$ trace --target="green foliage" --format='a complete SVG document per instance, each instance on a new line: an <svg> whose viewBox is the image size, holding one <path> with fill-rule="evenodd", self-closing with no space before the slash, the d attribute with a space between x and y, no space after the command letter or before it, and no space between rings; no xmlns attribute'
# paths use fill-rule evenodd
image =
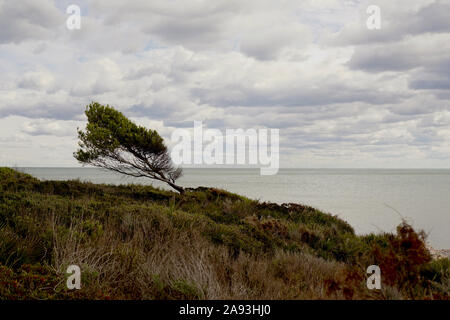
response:
<svg viewBox="0 0 450 320"><path fill-rule="evenodd" d="M85 113L88 119L88 123L85 132L78 130L81 148L75 154L76 159L84 163L88 163L116 150L116 149L121 148L131 152L141 152L149 154L160 154L166 151L167 149L163 142L163 140L155 130L147 129L132 122L121 113L108 105L104 106L94 102L87 106Z"/></svg>
<svg viewBox="0 0 450 320"><path fill-rule="evenodd" d="M177 280L171 285L170 290L175 291L172 294L173 298L178 299L189 300L193 300L204 299L204 297L200 290L193 284L185 280Z"/></svg>
<svg viewBox="0 0 450 320"><path fill-rule="evenodd" d="M442 259L435 260L424 266L421 271L422 276L432 281L441 283L445 281L450 281L450 259L446 258L440 258Z"/></svg>

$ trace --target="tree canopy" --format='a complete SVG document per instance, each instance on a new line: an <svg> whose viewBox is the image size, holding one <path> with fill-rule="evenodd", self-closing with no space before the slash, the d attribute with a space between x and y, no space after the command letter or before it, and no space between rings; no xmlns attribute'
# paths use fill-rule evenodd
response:
<svg viewBox="0 0 450 320"><path fill-rule="evenodd" d="M120 112L108 105L104 106L96 102L93 102L87 106L85 111L88 121L85 131L78 130L79 144L80 148L74 153L74 157L81 163L103 168L134 177L145 177L165 182L182 194L185 190L174 182L183 174L181 169L174 166L162 137L156 131L137 125L131 121Z"/></svg>

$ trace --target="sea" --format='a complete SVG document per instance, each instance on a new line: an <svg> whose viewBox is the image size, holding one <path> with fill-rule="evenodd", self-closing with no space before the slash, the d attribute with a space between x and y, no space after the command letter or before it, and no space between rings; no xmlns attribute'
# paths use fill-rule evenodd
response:
<svg viewBox="0 0 450 320"><path fill-rule="evenodd" d="M262 176L257 168L185 168L183 177L178 180L179 184L186 187L194 187L203 186L220 188L254 199L279 203L290 202L305 204L337 216L346 221L360 234L387 232L394 232L403 218L418 230L424 230L428 235L428 242L434 249L450 249L450 169L280 169L277 175ZM17 168L22 171L44 180L67 180L76 179L95 183L118 184L151 184L157 187L170 189L170 187L152 180L140 178L133 178L95 168Z"/></svg>

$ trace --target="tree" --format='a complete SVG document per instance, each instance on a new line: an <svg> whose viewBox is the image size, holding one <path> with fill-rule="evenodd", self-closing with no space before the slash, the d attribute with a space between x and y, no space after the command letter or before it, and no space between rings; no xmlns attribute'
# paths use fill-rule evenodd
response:
<svg viewBox="0 0 450 320"><path fill-rule="evenodd" d="M174 183L182 174L181 168L177 168L173 165L166 146L161 136L155 131L135 124L118 111L108 105L104 106L94 102L87 106L85 111L88 121L85 131L78 130L79 144L80 148L74 153L74 157L81 163L103 168L134 177L145 177L165 182L180 193L184 193L184 188Z"/></svg>

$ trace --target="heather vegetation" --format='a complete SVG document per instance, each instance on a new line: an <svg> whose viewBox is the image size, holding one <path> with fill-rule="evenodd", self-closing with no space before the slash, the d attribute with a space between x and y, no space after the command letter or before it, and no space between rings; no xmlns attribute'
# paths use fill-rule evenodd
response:
<svg viewBox="0 0 450 320"><path fill-rule="evenodd" d="M425 235L412 229L407 223L400 223L395 234L382 234L356 235L352 227L336 217L299 204L285 204L263 203L213 188L186 189L183 194L139 185L99 185L77 181L41 181L29 175L7 168L0 168L0 299L448 299L450 287L450 261L446 259L432 260L424 243ZM366 268L373 264L379 265L382 272L382 290L368 290L366 286ZM70 290L66 288L67 267L73 264L80 265L82 273L81 290Z"/></svg>

